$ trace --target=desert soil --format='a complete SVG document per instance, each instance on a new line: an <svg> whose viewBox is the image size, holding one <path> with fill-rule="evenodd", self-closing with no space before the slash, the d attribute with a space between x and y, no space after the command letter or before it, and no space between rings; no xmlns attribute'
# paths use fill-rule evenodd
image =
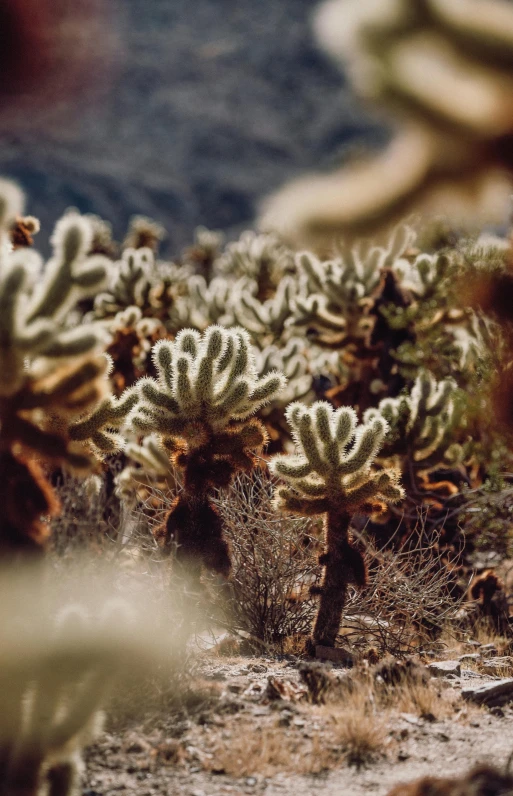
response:
<svg viewBox="0 0 513 796"><path fill-rule="evenodd" d="M86 754L87 771L83 796L111 796L124 793L145 796L216 796L224 794L260 794L283 796L333 796L369 794L383 796L394 784L428 774L460 774L478 761L504 765L513 748L513 707L476 708L461 700L462 687L498 680L463 667L460 676L438 677L431 682L452 708L440 718L397 712L386 715L383 743L363 765L347 765L343 746L333 741L333 709L328 705L315 707L303 700L297 661L260 658L223 658L209 656L203 660L197 673L210 696L189 710L154 715L143 724L132 724L119 731L108 730ZM268 680L283 685L283 698L269 699ZM332 758L329 766L323 761L327 749Z"/></svg>

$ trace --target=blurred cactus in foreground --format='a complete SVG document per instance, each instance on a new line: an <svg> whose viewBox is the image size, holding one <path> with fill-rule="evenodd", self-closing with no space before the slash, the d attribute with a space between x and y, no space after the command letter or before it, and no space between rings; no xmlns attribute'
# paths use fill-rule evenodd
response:
<svg viewBox="0 0 513 796"><path fill-rule="evenodd" d="M178 641L177 631L171 630L167 640L162 631L163 625L155 599L138 594L137 600L113 597L113 572L94 575L95 588L91 591L91 579L78 570L67 571L64 583L56 584L55 573L46 572L47 578L29 568L15 573L2 570L0 590L0 644L2 651L0 666L0 792L6 796L76 796L81 792L82 748L93 741L102 727L102 709L114 688L136 675L142 678L149 667L166 665Z"/></svg>
<svg viewBox="0 0 513 796"><path fill-rule="evenodd" d="M513 171L513 7L503 0L329 0L322 5L315 19L316 36L327 53L345 66L356 94L384 110L397 128L397 134L385 151L374 158L351 163L331 175L314 175L293 182L267 201L261 221L262 228L274 230L295 244L326 247L334 235L355 236L373 233L412 212L449 216L457 221L469 218L500 221L510 188L502 172Z"/></svg>
<svg viewBox="0 0 513 796"><path fill-rule="evenodd" d="M333 647L338 633L349 584L361 587L366 583L366 570L362 553L352 542L350 531L351 520L355 513L371 514L381 512L387 503L399 501L404 493L398 482L398 473L392 469L382 470L372 469L373 462L383 443L388 427L383 417L375 417L368 423L358 427L356 412L346 407L335 410L326 402L316 402L309 409L300 403L292 403L287 410L287 419L292 429L297 451L295 455L278 455L271 460L270 467L272 472L288 484L277 489L277 505L284 511L306 516L323 515L325 531L325 552L319 559L325 568L323 581L319 590L320 603L310 645L313 653L317 645Z"/></svg>

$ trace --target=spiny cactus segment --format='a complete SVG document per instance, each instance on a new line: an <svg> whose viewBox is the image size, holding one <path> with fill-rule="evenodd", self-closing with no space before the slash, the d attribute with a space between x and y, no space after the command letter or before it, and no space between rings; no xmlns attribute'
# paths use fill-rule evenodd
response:
<svg viewBox="0 0 513 796"><path fill-rule="evenodd" d="M449 378L437 383L431 373L424 371L417 378L410 394L382 400L376 409L368 409L364 415L364 422L370 422L379 416L383 417L389 425L390 429L383 452L384 456L409 452L415 461L428 463L436 454L437 460L444 455L442 449L444 441L448 447L447 438L454 412L454 402L453 397L456 387L455 382Z"/></svg>
<svg viewBox="0 0 513 796"><path fill-rule="evenodd" d="M383 417L377 417L358 427L356 412L346 407L335 410L327 402L318 401L308 408L300 403L292 403L286 412L296 446L295 455L278 455L271 460L270 467L272 472L286 482L286 486L277 487L276 498L278 507L285 511L305 515L324 515L326 553L319 560L326 567L320 593L320 606L314 627L311 645L334 646L338 631L349 584L364 585L366 578L365 566L362 554L352 543L349 530L352 517L356 512L369 514L382 510L385 504L400 500L403 495L395 469L373 470L372 464L384 441L388 426Z"/></svg>
<svg viewBox="0 0 513 796"><path fill-rule="evenodd" d="M262 336L266 339L279 340L282 336L292 312L294 297L297 291L296 280L289 276L285 276L280 282L274 295L265 301L260 301L248 288L248 284L240 281L233 286L232 310L237 322L255 336Z"/></svg>
<svg viewBox="0 0 513 796"><path fill-rule="evenodd" d="M258 234L252 231L246 231L241 236L238 241L228 244L223 253L217 260L215 264L216 272L230 278L248 278L255 281L257 285L257 296L260 301L266 300L274 293L281 280L286 274L294 272L293 252L274 235Z"/></svg>

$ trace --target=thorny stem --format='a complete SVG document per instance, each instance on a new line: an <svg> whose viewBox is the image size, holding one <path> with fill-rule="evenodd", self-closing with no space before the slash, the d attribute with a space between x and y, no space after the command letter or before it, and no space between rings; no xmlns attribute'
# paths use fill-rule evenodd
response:
<svg viewBox="0 0 513 796"><path fill-rule="evenodd" d="M340 626L343 610L347 597L347 591L349 583L355 580L352 570L351 562L347 561L347 554L350 549L349 540L349 527L352 515L333 510L326 514L324 523L325 527L326 553L321 559L325 566L324 576L321 587L319 607L313 630L312 638L313 646L321 645L331 647L335 647L335 642Z"/></svg>

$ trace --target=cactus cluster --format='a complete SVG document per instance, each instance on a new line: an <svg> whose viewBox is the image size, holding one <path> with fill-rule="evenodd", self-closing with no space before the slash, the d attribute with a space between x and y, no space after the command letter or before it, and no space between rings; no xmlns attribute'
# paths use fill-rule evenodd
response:
<svg viewBox="0 0 513 796"><path fill-rule="evenodd" d="M376 409L368 409L363 416L364 422L369 422L379 416L383 417L389 425L390 431L382 455L389 456L400 454L410 454L414 462L421 462L427 466L435 461L438 465L442 460L450 443L450 430L454 412L454 404L453 395L456 389L456 383L450 378L437 383L431 373L424 371L416 379L410 394L382 400Z"/></svg>
<svg viewBox="0 0 513 796"><path fill-rule="evenodd" d="M294 271L293 252L274 235L257 234L252 231L246 231L241 236L239 240L228 245L223 253L216 262L216 272L229 278L245 278L253 280L257 285L257 297L261 302L270 297L275 291L281 280L286 274Z"/></svg>

